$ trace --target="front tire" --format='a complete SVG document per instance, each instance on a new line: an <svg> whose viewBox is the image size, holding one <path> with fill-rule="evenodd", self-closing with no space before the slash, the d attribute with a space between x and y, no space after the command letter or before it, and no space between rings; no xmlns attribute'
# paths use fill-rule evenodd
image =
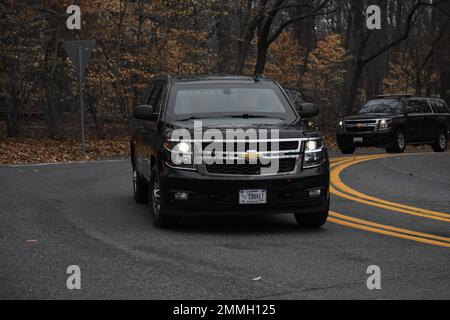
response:
<svg viewBox="0 0 450 320"><path fill-rule="evenodd" d="M180 221L180 217L168 215L168 211L167 204L165 199L166 195L161 192L160 188L159 177L157 171L153 168L151 175L151 179L150 184L148 190L149 206L150 212L152 216L154 226L158 228L168 228L178 226Z"/></svg>
<svg viewBox="0 0 450 320"><path fill-rule="evenodd" d="M298 225L302 227L311 228L321 228L327 221L329 212L328 211L317 213L295 213L294 215Z"/></svg>
<svg viewBox="0 0 450 320"><path fill-rule="evenodd" d="M135 202L140 203L147 203L148 201L148 184L146 180L140 175L136 169L134 169L133 172L133 190L134 198Z"/></svg>
<svg viewBox="0 0 450 320"><path fill-rule="evenodd" d="M432 146L434 151L437 152L444 152L447 150L448 146L448 138L446 133L445 130L441 130L438 135L433 145Z"/></svg>
<svg viewBox="0 0 450 320"><path fill-rule="evenodd" d="M394 139L391 146L386 147L386 151L389 153L404 153L404 152L406 148L406 138L402 129L398 129L395 133L394 135Z"/></svg>

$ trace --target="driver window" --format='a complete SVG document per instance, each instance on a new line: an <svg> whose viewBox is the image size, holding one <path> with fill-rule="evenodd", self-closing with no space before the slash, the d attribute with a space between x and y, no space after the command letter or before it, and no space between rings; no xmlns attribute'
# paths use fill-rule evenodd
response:
<svg viewBox="0 0 450 320"><path fill-rule="evenodd" d="M156 83L152 90L151 96L150 94L148 101L147 105L148 104L152 106L155 113L158 113L160 109L160 108L159 104L162 90L162 88L161 84Z"/></svg>

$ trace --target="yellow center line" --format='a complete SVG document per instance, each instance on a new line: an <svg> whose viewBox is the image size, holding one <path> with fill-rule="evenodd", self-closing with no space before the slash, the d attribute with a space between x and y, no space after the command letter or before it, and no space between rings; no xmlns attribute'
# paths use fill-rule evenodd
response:
<svg viewBox="0 0 450 320"><path fill-rule="evenodd" d="M356 223L346 221L331 217L327 220L330 222L344 226L369 232L381 234L393 237L405 239L410 240L417 242L450 248L450 243L448 243L432 240L425 238L394 232L383 229L376 228L363 225Z"/></svg>
<svg viewBox="0 0 450 320"><path fill-rule="evenodd" d="M330 217L328 221L344 226L356 229L409 240L421 243L434 245L444 247L450 247L450 238L424 233L377 223L353 217L347 216L330 210ZM333 169L331 174L332 176L332 183L335 183L336 175L336 171L338 171L337 177L339 182L350 190L362 195L364 195L346 186L340 179L339 173L354 164L390 156L391 155L377 155L375 156L365 156L334 159L331 159ZM350 196L336 189L332 184L329 189L335 195L365 204L386 208L390 210L404 212L410 214L422 216L433 219L447 221L447 219L431 215L418 213L411 210L405 210L392 206L369 201ZM417 210L421 210L435 214L447 216L446 214L413 207L412 206L400 205L403 206L413 208ZM368 196L368 197L379 200L383 203L384 200ZM385 200L386 203L397 204Z"/></svg>
<svg viewBox="0 0 450 320"><path fill-rule="evenodd" d="M353 189L344 184L340 177L343 170L355 164L383 157L382 155L378 157L369 159L367 158L357 159L353 161L348 161L343 163L339 162L331 172L331 182L334 187L331 192L341 197L361 203L407 214L441 221L450 222L450 214L424 209L402 204L400 204L393 202L370 196Z"/></svg>
<svg viewBox="0 0 450 320"><path fill-rule="evenodd" d="M346 220L350 222L377 228L395 232L397 233L431 239L450 243L450 238L419 232L412 230L381 224L365 220L348 216L332 211L330 215L334 217L342 220Z"/></svg>

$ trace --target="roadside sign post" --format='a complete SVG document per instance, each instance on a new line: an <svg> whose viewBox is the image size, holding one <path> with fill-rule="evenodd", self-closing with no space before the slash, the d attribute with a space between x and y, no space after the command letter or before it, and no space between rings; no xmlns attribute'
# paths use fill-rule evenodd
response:
<svg viewBox="0 0 450 320"><path fill-rule="evenodd" d="M85 72L91 53L95 46L95 40L78 40L74 41L64 41L64 47L68 56L76 68L79 82L79 98L81 125L80 124L81 138L81 152L83 157L85 157L85 145L84 122L83 97L83 81Z"/></svg>

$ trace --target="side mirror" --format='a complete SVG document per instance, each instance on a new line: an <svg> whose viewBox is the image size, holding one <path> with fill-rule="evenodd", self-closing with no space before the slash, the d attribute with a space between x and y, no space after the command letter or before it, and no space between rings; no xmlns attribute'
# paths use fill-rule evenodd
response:
<svg viewBox="0 0 450 320"><path fill-rule="evenodd" d="M315 117L319 115L319 107L314 104L310 103L304 103L300 104L296 104L297 111L302 118L311 118Z"/></svg>
<svg viewBox="0 0 450 320"><path fill-rule="evenodd" d="M159 115L158 113L154 113L153 108L152 106L148 105L139 105L134 109L133 113L133 117L137 119L143 120L156 121L158 120Z"/></svg>

